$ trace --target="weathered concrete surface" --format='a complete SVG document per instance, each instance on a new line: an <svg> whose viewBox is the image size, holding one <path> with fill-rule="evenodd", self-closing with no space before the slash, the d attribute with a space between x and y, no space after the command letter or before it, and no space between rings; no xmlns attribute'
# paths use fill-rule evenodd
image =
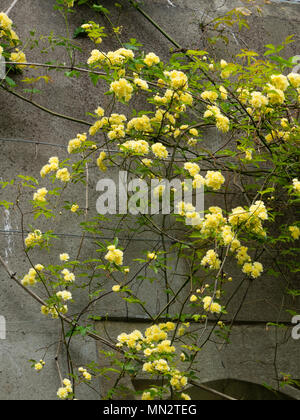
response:
<svg viewBox="0 0 300 420"><path fill-rule="evenodd" d="M54 399L60 382L54 363L56 343L59 338L59 323L47 321L39 313L39 305L29 299L22 290L18 290L0 267L0 314L7 318L7 339L0 342L0 399ZM263 326L244 326L236 326L232 337L233 343L220 355L216 345L210 344L201 355L202 378L204 382L227 378L245 379L257 383L271 383L275 372L271 365L274 345ZM7 139L24 139L52 143L63 147L79 132L87 131L88 126L64 120L43 112L1 90L0 95L0 137ZM169 6L166 0L144 0L143 7L181 46L191 48L208 48L203 41L200 25L206 15L214 11L221 1L193 0L172 0L176 7ZM50 71L53 82L41 86L44 92L34 98L39 104L57 112L84 120L91 121L86 112L92 112L98 105L107 106L110 99L102 95L106 88L101 82L97 89L97 95L88 77L83 76L78 79L67 79L61 73ZM263 52L263 46L269 42L280 43L285 37L295 32L299 38L300 6L289 4L272 4L265 7L265 17L251 17L254 29L243 33L243 38L248 46ZM253 283L244 306L237 319L246 322L290 321L290 315L284 311L292 308L291 302L287 302L281 307L284 284L281 279L275 282L266 276L261 280ZM58 155L62 158L67 157L66 150L59 147L9 142L0 142L2 157L0 165L0 176L5 180L10 179L17 173L37 176L41 167L46 164L50 156ZM53 10L54 0L22 0L9 14L17 26L18 35L26 39L30 30L36 29L38 34L54 33L64 35L63 18ZM168 60L171 44L123 0L124 7L121 13L121 23L123 27L123 39L135 38L145 43L145 51L153 51ZM20 216L15 209L5 213L1 207L0 222L1 244L0 251L20 278L29 268L22 251ZM54 231L76 236L62 237L56 244L55 250L48 255L49 263L56 263L59 253L68 251L73 258L77 255L81 232L74 229L75 216L69 216L67 223L64 218L58 219L54 227ZM101 316L108 314L123 319L145 316L138 305L127 307L124 301L111 294L94 306L94 312ZM149 302L149 311L156 315L166 303L166 296L160 296L155 283L146 285L134 284L133 289L141 299ZM289 341L288 347L283 347L278 357L280 370L287 373L298 371L299 343ZM76 336L71 351L78 365L97 358L96 346L92 341L84 344ZM145 242L140 236L126 252L126 265L152 248L155 243L152 235L148 235ZM71 19L70 33L84 21L95 17L88 8L82 8ZM45 357L47 368L38 375L31 368L27 360L33 358L38 359L44 356L45 349L37 350L51 345ZM228 51L218 47L212 54L229 57L245 44L239 38L237 43L232 42ZM79 61L85 62L93 45L86 39L75 41L84 48L78 55ZM71 307L74 314L86 301L79 289L73 292L76 303ZM97 196L95 190L96 177L91 179L90 207L93 215ZM105 51L117 48L118 44L112 36L104 40L102 47ZM81 189L75 197L70 193L67 199L77 201L81 207L85 207L85 196ZM68 58L59 50L46 57L49 61L57 59L68 64ZM232 302L231 313L235 313L245 290L244 286ZM27 52L27 59L33 62L41 60L38 48ZM286 56L299 54L296 43L286 47ZM240 272L230 269L234 279L233 288L243 280ZM92 242L87 242L86 256L97 256ZM117 323L110 326L112 333L125 330L125 325ZM82 391L85 398L96 398L97 394L87 388ZM1 0L0 8L5 11L11 5L11 0ZM217 148L221 140L211 133L208 141L214 140ZM113 283L103 278L104 287L109 291ZM219 12L233 7L235 2L229 1ZM173 286L176 290L180 285L180 278L175 278ZM110 239L112 231L104 230L102 235ZM111 0L103 0L102 5L111 8ZM41 256L37 251L34 255L35 262L40 262ZM262 360L262 370L255 364L256 360ZM1 190L1 199L11 199ZM4 234L3 230L16 231L11 235ZM47 231L48 223L38 225ZM133 275L140 266L136 265L132 268ZM126 107L120 106L119 110L126 113ZM185 274L185 266L181 265L181 273ZM128 245L125 236L122 246ZM34 75L47 73L41 70ZM175 313L178 306L170 309ZM295 301L295 310L300 307ZM134 323L126 326L130 330ZM112 177L118 176L112 172Z"/></svg>

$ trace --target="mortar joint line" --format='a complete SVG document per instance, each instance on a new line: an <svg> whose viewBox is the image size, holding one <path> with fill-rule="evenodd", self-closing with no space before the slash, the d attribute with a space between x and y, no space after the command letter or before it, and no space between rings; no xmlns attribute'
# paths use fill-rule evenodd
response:
<svg viewBox="0 0 300 420"><path fill-rule="evenodd" d="M119 238L120 241L133 241L152 242L156 242L160 241L158 239L144 238ZM82 238L83 235L76 234L60 233L51 232L51 234L61 237ZM8 230L0 229L0 234L8 235L15 234L21 234L23 233L21 230ZM102 239L109 240L114 240L115 238L116 237L95 236L86 235L85 238L88 239L93 239L98 240ZM164 240L171 243L173 243L173 241L169 240ZM25 231L24 233L31 233L29 231Z"/></svg>
<svg viewBox="0 0 300 420"><path fill-rule="evenodd" d="M7 142L13 142L22 143L35 144L36 146L40 145L45 146L56 147L60 148L65 149L67 150L67 146L62 145L54 143L42 142L35 140L24 139L12 138L6 138L0 137L0 141ZM99 148L98 151L102 151L110 153L117 153L121 151L116 149ZM179 159L176 159L175 162L180 162L183 160ZM167 158L166 161L171 161L171 158ZM193 157L188 155L186 156L191 158ZM181 155L176 157L181 158Z"/></svg>

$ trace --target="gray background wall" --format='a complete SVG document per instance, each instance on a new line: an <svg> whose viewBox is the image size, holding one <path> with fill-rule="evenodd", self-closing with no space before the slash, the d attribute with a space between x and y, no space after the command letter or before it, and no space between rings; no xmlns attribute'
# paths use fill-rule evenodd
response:
<svg viewBox="0 0 300 420"><path fill-rule="evenodd" d="M28 298L22 290L18 290L0 267L0 313L7 321L7 340L0 340L0 399L54 399L59 383L54 361L59 333L58 322L47 319L39 314L39 306ZM283 311L279 311L284 284L264 276L263 280L252 288L234 327L231 344L220 349L217 344L211 343L201 354L199 361L202 383L228 378L241 379L260 384L264 382L274 385L274 364L275 330L266 330L266 322L290 322L290 316ZM67 156L65 146L76 133L86 131L87 127L51 116L0 90L0 145L1 149L0 176L5 180L13 178L15 173L36 174L52 155ZM183 47L194 48L208 48L203 41L200 26L205 13L212 14L220 2L199 0L171 0L176 7L171 7L166 0L144 0L143 8ZM299 38L300 5L282 2L266 5L263 17L251 17L252 28L243 34L243 42L238 38L232 39L230 51L215 49L214 54L228 57L246 44L262 53L264 44L271 43L278 44L289 35L294 34ZM100 85L95 92L87 76L76 79L66 79L62 74L51 72L53 83L43 86L43 93L36 98L37 102L53 110L85 120L87 111L92 111L99 105L106 105L107 98L100 96L105 88ZM54 0L20 0L9 15L17 26L17 33L24 39L33 28L39 34L55 33L64 35L64 24L61 16L53 10ZM124 7L121 14L121 23L123 27L123 39L135 38L145 44L144 51L154 51L166 60L170 55L171 44L140 15L123 1ZM20 220L16 210L5 211L1 208L0 219L1 253L14 270L21 276L29 269L23 254L20 233ZM113 337L122 331L134 329L137 324L134 320L142 321L142 313L134 307L128 311L123 302L116 304L114 299L109 298L98 308L94 308L102 317L109 311L115 320L107 322L106 327ZM299 354L299 343L283 335L279 340L278 355L278 369L284 373L294 372L300 379ZM79 364L98 359L98 349L94 341L80 337L72 347L73 358ZM78 248L80 237L61 237L54 254L50 253L48 262L54 262L60 252L67 250L72 256ZM164 304L163 298L149 289L143 289L143 295L149 302L150 310L154 312ZM93 382L94 390L87 387L81 390L77 398L97 398L99 390L107 389L110 384ZM32 370L27 360L33 358L40 360L48 346L47 367L38 375ZM88 8L83 8L71 17L71 32L84 20L95 17ZM66 234L79 235L74 229L75 215L66 223L58 220L56 229ZM92 45L87 39L77 40L84 49L77 59L85 62ZM135 244L130 246L126 257L130 262L142 248L138 237ZM119 47L110 36L101 44L104 51ZM40 53L36 49L27 53L27 60L40 62ZM285 54L289 56L300 54L297 42L288 47ZM241 3L229 0L221 10L228 10ZM149 235L143 243L144 250L148 250L154 243ZM0 0L0 9L6 11L12 0ZM49 61L57 58L63 62L62 54L58 50L49 56ZM233 314L243 293L242 289L231 309ZM298 302L286 302L287 307L299 308ZM96 326L100 333L105 333L103 323ZM110 9L111 1L103 0L102 4ZM93 252L93 246L87 242L87 253ZM217 143L222 140L214 133L210 133ZM37 143L54 143L58 146L48 146ZM2 199L8 198L5 192L0 192ZM84 199L76 197L80 204L84 205ZM82 304L83 300L78 293L77 300ZM111 231L103 232L110 238ZM93 193L90 199L92 204L95 198ZM30 139L38 144L26 143ZM237 271L236 282L241 277ZM91 179L92 188L96 180ZM141 293L137 284L136 292ZM127 317L131 321L124 324ZM23 140L17 143L14 139Z"/></svg>

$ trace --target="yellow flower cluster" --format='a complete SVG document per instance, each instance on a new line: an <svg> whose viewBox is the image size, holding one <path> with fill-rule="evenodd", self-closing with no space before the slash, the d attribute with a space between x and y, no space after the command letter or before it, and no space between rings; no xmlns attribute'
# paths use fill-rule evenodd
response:
<svg viewBox="0 0 300 420"><path fill-rule="evenodd" d="M123 251L122 251L118 249L113 245L111 245L107 247L108 252L105 256L105 259L111 263L115 263L117 265L122 265L123 263Z"/></svg>
<svg viewBox="0 0 300 420"><path fill-rule="evenodd" d="M244 273L251 276L251 277L255 279L262 275L263 270L263 266L262 264L258 262L254 262L253 264L251 263L245 263L242 270L243 272Z"/></svg>
<svg viewBox="0 0 300 420"><path fill-rule="evenodd" d="M135 76L134 80L134 84L143 90L148 90L149 88L149 87L148 83L144 80L140 78L137 76Z"/></svg>
<svg viewBox="0 0 300 420"><path fill-rule="evenodd" d="M103 53L96 49L95 49L91 51L91 54L87 62L88 65L92 65L96 63L99 63L105 60L106 60L106 56Z"/></svg>
<svg viewBox="0 0 300 420"><path fill-rule="evenodd" d="M159 96L160 95L155 95L153 99L157 105L169 105L171 102L174 107L175 112L184 112L186 109L186 105L192 106L193 102L193 98L191 94L183 90L174 91L173 89L167 89L163 97Z"/></svg>
<svg viewBox="0 0 300 420"><path fill-rule="evenodd" d="M300 231L299 227L295 226L291 226L290 225L289 230L293 239L298 240L300 237Z"/></svg>
<svg viewBox="0 0 300 420"><path fill-rule="evenodd" d="M193 184L193 188L196 189L201 188L204 184L205 186L205 178L201 175L200 174L196 174L194 177Z"/></svg>
<svg viewBox="0 0 300 420"><path fill-rule="evenodd" d="M52 172L56 172L56 178L62 181L63 182L69 182L71 178L71 176L67 168L59 169L59 161L58 157L51 157L48 164L43 167L40 172L41 177L43 178L48 174Z"/></svg>
<svg viewBox="0 0 300 420"><path fill-rule="evenodd" d="M82 145L87 139L86 133L82 133L84 134L77 134L77 136L76 138L69 141L68 148L68 153L70 154L80 148Z"/></svg>
<svg viewBox="0 0 300 420"><path fill-rule="evenodd" d="M267 210L263 201L256 201L255 204L251 205L249 209L249 213L253 216L257 217L263 221L268 220L268 214Z"/></svg>
<svg viewBox="0 0 300 420"><path fill-rule="evenodd" d="M147 257L148 259L152 260L156 260L157 258L157 254L153 252L153 253L148 252Z"/></svg>
<svg viewBox="0 0 300 420"><path fill-rule="evenodd" d="M64 277L64 281L68 283L73 283L75 281L75 277L74 273L71 272L67 269L65 269L61 272Z"/></svg>
<svg viewBox="0 0 300 420"><path fill-rule="evenodd" d="M233 251L235 247L236 252L236 257L238 261L239 264L242 265L247 262L250 262L251 260L250 256L248 254L248 248L244 246L241 246L241 245L238 240L238 242L234 248L232 248Z"/></svg>
<svg viewBox="0 0 300 420"><path fill-rule="evenodd" d="M253 150L249 149L248 148L245 152L245 158L247 161L251 161L253 158Z"/></svg>
<svg viewBox="0 0 300 420"><path fill-rule="evenodd" d="M249 101L252 106L257 109L259 108L259 109L268 105L269 103L269 101L267 97L265 96L260 92L259 92L256 91L251 93L251 97L250 101Z"/></svg>
<svg viewBox="0 0 300 420"><path fill-rule="evenodd" d="M67 168L62 168L64 169L59 169L56 174L56 178L62 182L68 183L71 179L71 176Z"/></svg>
<svg viewBox="0 0 300 420"><path fill-rule="evenodd" d="M180 71L174 70L170 72L165 70L164 74L170 81L170 85L173 90L187 90L188 88L188 78L186 74Z"/></svg>
<svg viewBox="0 0 300 420"><path fill-rule="evenodd" d="M175 329L176 325L170 322L169 322L151 326L145 330L145 338L139 330L136 330L129 334L125 333L120 334L117 338L118 342L117 346L122 348L125 344L132 352L141 351L146 359L143 365L143 371L147 373L163 375L170 381L170 385L176 390L181 390L187 385L188 381L187 377L177 369L174 369L170 363L175 356L176 350L171 341L167 339L168 337L168 331L171 331ZM143 393L142 400L149 400L154 399L157 393L157 389L151 389ZM189 324L184 324L185 326L189 326ZM180 328L184 331L183 327Z"/></svg>
<svg viewBox="0 0 300 420"><path fill-rule="evenodd" d="M88 23L83 24L82 23L81 28L84 29L90 39L96 44L101 44L103 40L102 38L103 34L103 27L102 29L99 25L92 21L91 21Z"/></svg>
<svg viewBox="0 0 300 420"><path fill-rule="evenodd" d="M250 97L250 93L248 89L239 87L237 90L238 96L239 101L243 104L247 104L248 100Z"/></svg>
<svg viewBox="0 0 300 420"><path fill-rule="evenodd" d="M205 185L215 191L219 190L221 188L225 181L225 179L221 172L215 171L208 171L205 178Z"/></svg>
<svg viewBox="0 0 300 420"><path fill-rule="evenodd" d="M133 129L137 131L151 132L152 130L151 123L149 117L145 115L144 115L141 117L134 118L128 122L127 126L127 130L128 132Z"/></svg>
<svg viewBox="0 0 300 420"><path fill-rule="evenodd" d="M185 216L186 214L195 212L195 208L191 203L187 203L180 201L177 205L177 210L179 215L181 216Z"/></svg>
<svg viewBox="0 0 300 420"><path fill-rule="evenodd" d="M234 208L228 219L231 226L236 227L240 227L242 226L247 229L254 233L263 236L267 236L262 226L262 221L268 220L268 214L267 210L263 201L256 201L255 204L251 205L248 211L241 207Z"/></svg>
<svg viewBox="0 0 300 420"><path fill-rule="evenodd" d="M121 145L120 148L121 150L125 150L124 149L131 154L136 155L145 155L149 153L149 144L144 140L129 140Z"/></svg>
<svg viewBox="0 0 300 420"><path fill-rule="evenodd" d="M45 188L40 188L42 189L38 189L37 192L34 193L33 200L37 202L46 202L46 198L45 198L48 192L49 191Z"/></svg>
<svg viewBox="0 0 300 420"><path fill-rule="evenodd" d="M155 350L155 352L161 353L165 353L169 354L177 352L176 351L175 347L171 345L171 341L169 340L164 340L158 344Z"/></svg>
<svg viewBox="0 0 300 420"><path fill-rule="evenodd" d="M284 103L285 99L285 95L283 91L279 89L278 90L275 86L268 84L266 88L267 94L269 101L270 104L275 105L279 105Z"/></svg>
<svg viewBox="0 0 300 420"><path fill-rule="evenodd" d="M100 170L104 172L108 169L107 168L103 162L106 158L107 157L106 153L102 151L99 156L97 160L97 165Z"/></svg>
<svg viewBox="0 0 300 420"><path fill-rule="evenodd" d="M123 100L127 103L132 97L133 90L134 90L132 85L131 85L126 79L122 78L117 81L112 82L110 86L110 91L114 92L115 95L118 100Z"/></svg>
<svg viewBox="0 0 300 420"><path fill-rule="evenodd" d="M14 62L20 63L15 66L21 69L27 66L22 65L28 62L27 61L26 56L23 51L19 51L19 49L16 49L15 52L11 53L10 58L11 61Z"/></svg>
<svg viewBox="0 0 300 420"><path fill-rule="evenodd" d="M147 391L143 392L141 399L144 400L153 400L155 397L157 393L157 390L155 388L151 388L150 391Z"/></svg>
<svg viewBox="0 0 300 420"><path fill-rule="evenodd" d="M127 117L125 115L121 114L120 114L115 113L111 114L108 120L108 123L112 126L116 125L120 125L125 122L127 121Z"/></svg>
<svg viewBox="0 0 300 420"><path fill-rule="evenodd" d="M165 327L164 329L162 325L154 325L150 327L145 331L145 338L146 336L145 342L149 344L153 342L157 342L161 341L166 340L168 335L166 331L164 331ZM166 323L166 327L168 331L168 327Z"/></svg>
<svg viewBox="0 0 300 420"><path fill-rule="evenodd" d="M148 362L144 363L143 367L143 371L145 372L152 373L165 373L170 372L171 369L168 363L165 359L160 359L152 362Z"/></svg>
<svg viewBox="0 0 300 420"><path fill-rule="evenodd" d="M88 65L101 64L106 64L112 66L122 66L128 59L132 59L134 58L134 54L132 50L127 49L123 48L121 48L115 51L110 51L107 53L100 52L100 51L96 49L92 51L90 56L87 62Z"/></svg>
<svg viewBox="0 0 300 420"><path fill-rule="evenodd" d="M107 117L104 117L100 120L98 120L93 124L94 125L90 127L89 132L90 135L93 136L101 129L106 126L109 125L109 121Z"/></svg>
<svg viewBox="0 0 300 420"><path fill-rule="evenodd" d="M190 302L192 302L193 303L198 301L198 297L196 295L192 295L190 298Z"/></svg>
<svg viewBox="0 0 300 420"><path fill-rule="evenodd" d="M221 208L217 207L210 207L209 209L209 213L205 215L204 219L201 220L201 222L198 227L196 228L201 229L201 233L206 236L210 236L213 232L218 231L220 231L221 227L226 223L226 219L223 217L223 213Z"/></svg>
<svg viewBox="0 0 300 420"><path fill-rule="evenodd" d="M233 226L238 226L247 222L248 222L250 216L248 211L246 210L242 207L237 207L233 209L231 214L229 217L229 223Z"/></svg>
<svg viewBox="0 0 300 420"><path fill-rule="evenodd" d="M225 133L229 131L230 127L230 123L228 117L225 116L221 114L218 114L216 117L216 127L221 131Z"/></svg>
<svg viewBox="0 0 300 420"><path fill-rule="evenodd" d="M30 268L30 269L27 275L26 274L22 280L21 279L21 284L25 287L30 285L31 286L35 285L37 281L36 279L38 270L35 268Z"/></svg>
<svg viewBox="0 0 300 420"><path fill-rule="evenodd" d="M260 263L251 264L251 258L248 254L248 247L242 246L233 229L238 229L242 226L252 232L261 236L267 236L262 226L262 222L268 219L268 214L265 206L262 201L257 201L247 210L241 207L233 209L227 220L223 215L222 209L218 207L209 207L209 213L202 219L199 213L195 212L194 208L191 204L187 206L186 203L179 203L179 214L195 220L194 224L196 229L200 230L202 235L206 238L210 237L218 240L221 245L230 247L230 251L234 253L239 265L250 264L245 267L254 278L258 277L261 273L263 268ZM214 250L209 250L200 263L204 266L208 266L211 269L220 269L221 262ZM190 302L197 302L197 297L193 295ZM190 211L185 211L188 206Z"/></svg>
<svg viewBox="0 0 300 420"><path fill-rule="evenodd" d="M4 12L1 12L0 15L0 26L2 30L10 31L12 27L13 22L12 21Z"/></svg>
<svg viewBox="0 0 300 420"><path fill-rule="evenodd" d="M65 262L69 261L70 257L69 254L65 253L61 253L63 254L60 254L60 261Z"/></svg>
<svg viewBox="0 0 300 420"><path fill-rule="evenodd" d="M162 330L173 331L175 329L176 325L172 322L168 322L166 323L162 323L157 326Z"/></svg>
<svg viewBox="0 0 300 420"><path fill-rule="evenodd" d="M206 101L209 101L215 103L219 96L217 92L213 91L205 91L201 94L201 98Z"/></svg>
<svg viewBox="0 0 300 420"><path fill-rule="evenodd" d="M0 12L0 38L4 37L7 38L2 41L5 46L9 45L9 47L14 47L18 44L19 40L18 36L12 28L13 22L4 12ZM10 60L13 62L21 63L16 65L17 68L23 68L22 64L26 63L26 57L24 53L20 51L16 47L15 52L10 52ZM4 48L0 45L0 57L4 52Z"/></svg>
<svg viewBox="0 0 300 420"><path fill-rule="evenodd" d="M80 367L79 366L78 371L83 374L84 379L90 381L92 378L91 374L88 372L86 368Z"/></svg>
<svg viewBox="0 0 300 420"><path fill-rule="evenodd" d="M121 125L112 125L111 127L111 131L108 132L108 137L110 140L114 140L124 138L126 134L125 132L125 128L123 124L119 124Z"/></svg>
<svg viewBox="0 0 300 420"><path fill-rule="evenodd" d="M199 134L198 130L194 128L193 128L189 130L189 134L193 135L194 136L198 136Z"/></svg>
<svg viewBox="0 0 300 420"><path fill-rule="evenodd" d="M207 295L204 299L203 297L204 310L208 312L219 314L221 313L222 309L221 305L216 302L214 302L212 297L208 296Z"/></svg>
<svg viewBox="0 0 300 420"><path fill-rule="evenodd" d="M64 379L63 381L63 385L65 386L59 388L57 392L57 396L60 397L58 398L64 400L68 398L69 394L72 394L73 390L71 383L72 382L68 379Z"/></svg>
<svg viewBox="0 0 300 420"><path fill-rule="evenodd" d="M221 70L222 68L221 77L225 79L230 77L232 70L228 67L229 65L226 60L222 59L221 58L220 64Z"/></svg>
<svg viewBox="0 0 300 420"><path fill-rule="evenodd" d="M209 105L207 110L204 114L204 118L208 118L213 117L216 119L216 127L221 131L225 133L229 131L230 127L230 122L228 117L224 116L221 112L220 108L216 106L213 106Z"/></svg>
<svg viewBox="0 0 300 420"><path fill-rule="evenodd" d="M299 88L300 86L300 74L296 73L290 73L287 77L292 87L297 88Z"/></svg>
<svg viewBox="0 0 300 420"><path fill-rule="evenodd" d="M25 243L26 247L33 247L33 246L41 244L43 241L42 233L40 230L36 230L33 232L29 233L25 240Z"/></svg>
<svg viewBox="0 0 300 420"><path fill-rule="evenodd" d="M224 86L220 86L219 89L221 97L223 100L227 100L228 98L228 93L225 87Z"/></svg>
<svg viewBox="0 0 300 420"><path fill-rule="evenodd" d="M160 143L156 143L152 145L151 149L155 156L160 159L166 159L168 156L168 152L165 146Z"/></svg>
<svg viewBox="0 0 300 420"><path fill-rule="evenodd" d="M43 167L40 172L41 177L44 178L47 174L57 171L59 167L59 161L58 157L51 157L48 162L48 164Z"/></svg>
<svg viewBox="0 0 300 420"><path fill-rule="evenodd" d="M183 389L187 385L188 381L187 377L184 376L180 371L176 370L171 373L172 375L172 377L170 381L170 384L174 389L179 390Z"/></svg>
<svg viewBox="0 0 300 420"><path fill-rule="evenodd" d="M119 345L125 345L132 349L133 349L137 348L137 350L141 350L142 348L141 344L144 339L143 335L142 334L139 330L136 330L129 334L124 333L120 334L117 338Z"/></svg>
<svg viewBox="0 0 300 420"><path fill-rule="evenodd" d="M189 172L190 176L194 177L199 174L200 170L200 169L199 165L195 163L187 162L186 164L185 162L184 168Z"/></svg>
<svg viewBox="0 0 300 420"><path fill-rule="evenodd" d="M284 141L288 141L290 138L290 134L291 133L287 132L273 130L269 134L265 136L266 141L269 143L276 140L283 139Z"/></svg>
<svg viewBox="0 0 300 420"><path fill-rule="evenodd" d="M104 109L103 108L99 106L95 111L95 114L99 117L103 117L105 113Z"/></svg>
<svg viewBox="0 0 300 420"><path fill-rule="evenodd" d="M144 165L147 167L151 167L153 163L154 162L150 159L142 159L143 166Z"/></svg>
<svg viewBox="0 0 300 420"><path fill-rule="evenodd" d="M72 299L72 295L71 292L70 292L66 290L62 291L60 291L56 293L56 296L60 299L64 301L67 301Z"/></svg>
<svg viewBox="0 0 300 420"><path fill-rule="evenodd" d="M293 188L295 192L300 193L300 181L296 178L294 179L293 180Z"/></svg>
<svg viewBox="0 0 300 420"><path fill-rule="evenodd" d="M231 227L232 226L226 225L224 226L223 226L221 230L222 230L222 237L224 245L227 246L231 244L235 237Z"/></svg>
<svg viewBox="0 0 300 420"><path fill-rule="evenodd" d="M70 210L72 213L76 213L79 209L79 205L77 204L73 204Z"/></svg>
<svg viewBox="0 0 300 420"><path fill-rule="evenodd" d="M160 63L160 58L155 54L151 52L147 54L144 60L144 62L148 67L152 67L152 66L157 64Z"/></svg>
<svg viewBox="0 0 300 420"><path fill-rule="evenodd" d="M35 370L39 372L40 371L42 370L45 365L45 362L41 359L39 362L34 365Z"/></svg>
<svg viewBox="0 0 300 420"><path fill-rule="evenodd" d="M203 266L207 266L211 269L215 269L217 270L220 268L221 264L221 262L219 258L218 259L218 254L213 250L208 250L204 258L202 259L201 264Z"/></svg>
<svg viewBox="0 0 300 420"><path fill-rule="evenodd" d="M225 69L228 65L227 61L223 59L220 60L220 65L221 69Z"/></svg>
<svg viewBox="0 0 300 420"><path fill-rule="evenodd" d="M52 319L56 319L59 317L59 313L64 314L68 313L68 309L67 305L58 306L60 307L56 308L54 305L48 306L43 306L45 305L41 306L41 313L46 316L50 314L52 317Z"/></svg>
<svg viewBox="0 0 300 420"><path fill-rule="evenodd" d="M281 74L282 75L272 75L271 78L272 85L277 89L283 91L283 92L286 91L289 86L289 82L287 77Z"/></svg>

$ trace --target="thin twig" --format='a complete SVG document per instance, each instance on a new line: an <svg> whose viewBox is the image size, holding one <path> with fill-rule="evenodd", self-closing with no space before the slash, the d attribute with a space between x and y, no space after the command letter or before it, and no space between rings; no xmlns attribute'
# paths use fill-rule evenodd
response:
<svg viewBox="0 0 300 420"><path fill-rule="evenodd" d="M9 267L7 264L0 255L0 263L10 278L16 282L22 289L34 299L42 305L47 307L47 303L41 298L38 295L33 292L28 288L22 285L22 284L17 278L17 273L13 272ZM119 352L120 352L120 349L108 341L104 339L96 334L92 332L87 331L87 335L92 338L96 340L101 342L111 348ZM64 321L71 325L75 326L75 327L80 325L76 322L77 321L72 320L64 315L60 313L59 312L59 317Z"/></svg>

